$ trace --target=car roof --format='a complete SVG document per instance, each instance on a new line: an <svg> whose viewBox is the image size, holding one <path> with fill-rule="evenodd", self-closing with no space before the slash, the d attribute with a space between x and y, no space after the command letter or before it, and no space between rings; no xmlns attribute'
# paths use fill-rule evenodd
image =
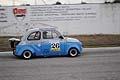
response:
<svg viewBox="0 0 120 80"><path fill-rule="evenodd" d="M22 39L23 41L26 40L26 36L27 38L29 34L35 31L47 31L48 30L53 31L57 29L58 28L51 27L49 28L32 28L28 29ZM58 34L61 35L61 33L57 31Z"/></svg>
<svg viewBox="0 0 120 80"><path fill-rule="evenodd" d="M41 31L52 30L56 30L56 28L32 28L27 30L31 32L32 31L36 31L43 30Z"/></svg>

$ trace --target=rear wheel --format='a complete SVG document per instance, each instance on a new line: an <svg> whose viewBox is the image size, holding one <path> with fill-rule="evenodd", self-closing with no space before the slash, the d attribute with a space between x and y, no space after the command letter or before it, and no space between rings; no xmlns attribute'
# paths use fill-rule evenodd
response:
<svg viewBox="0 0 120 80"><path fill-rule="evenodd" d="M77 49L75 48L71 48L68 53L70 57L74 57L78 56L79 53Z"/></svg>
<svg viewBox="0 0 120 80"><path fill-rule="evenodd" d="M32 56L32 52L28 50L27 50L23 52L22 57L25 59L30 59Z"/></svg>

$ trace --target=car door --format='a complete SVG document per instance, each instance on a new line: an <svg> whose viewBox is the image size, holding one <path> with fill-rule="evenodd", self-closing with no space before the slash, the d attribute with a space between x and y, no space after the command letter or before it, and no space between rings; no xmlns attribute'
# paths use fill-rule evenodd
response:
<svg viewBox="0 0 120 80"><path fill-rule="evenodd" d="M34 31L32 32L28 35L27 40L28 47L31 47L34 51L36 53L33 53L37 56L41 56L42 55L41 50L41 32L39 31Z"/></svg>
<svg viewBox="0 0 120 80"><path fill-rule="evenodd" d="M43 38L41 43L42 49L42 53L43 51L44 55L49 56L53 56L62 55L64 52L64 40L60 39L59 40L59 36L56 32L52 31L43 31L42 36L43 34Z"/></svg>

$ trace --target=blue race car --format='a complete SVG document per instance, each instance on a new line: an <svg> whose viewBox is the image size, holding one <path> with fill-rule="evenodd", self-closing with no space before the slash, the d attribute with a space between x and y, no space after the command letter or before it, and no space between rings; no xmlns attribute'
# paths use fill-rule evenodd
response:
<svg viewBox="0 0 120 80"><path fill-rule="evenodd" d="M79 55L80 53L81 55L82 49L82 44L79 40L72 38L63 37L55 28L34 28L36 29L31 29L27 31L25 35L22 37L21 41L15 39L11 40L13 39L9 40L14 43L15 46L12 47L14 47L13 52L14 55L17 56L21 57L25 59L29 59L33 57L34 56L42 56L46 57L51 56L61 56L68 55L72 57L75 57Z"/></svg>

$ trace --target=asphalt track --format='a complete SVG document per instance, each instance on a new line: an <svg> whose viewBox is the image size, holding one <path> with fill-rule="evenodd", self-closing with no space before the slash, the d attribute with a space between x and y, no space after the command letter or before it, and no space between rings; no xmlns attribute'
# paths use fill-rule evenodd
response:
<svg viewBox="0 0 120 80"><path fill-rule="evenodd" d="M112 47L110 48L86 48L83 50L83 54L84 55L73 58L67 57L58 57L40 58L34 58L30 60L25 60L19 59L14 56L13 56L11 52L0 52L0 80L120 80L120 47Z"/></svg>

